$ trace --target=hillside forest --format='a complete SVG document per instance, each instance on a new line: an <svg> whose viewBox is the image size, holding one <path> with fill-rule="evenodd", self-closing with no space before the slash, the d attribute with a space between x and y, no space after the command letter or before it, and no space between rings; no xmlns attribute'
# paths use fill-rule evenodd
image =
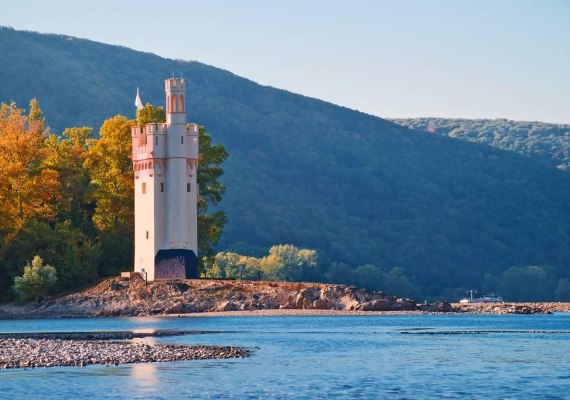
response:
<svg viewBox="0 0 570 400"><path fill-rule="evenodd" d="M19 293L10 290L13 282L22 284L34 265L45 261L49 270L49 291L55 293L79 288L94 282L100 277L116 274L122 270L129 270L132 263L133 230L133 174L129 157L131 150L130 127L137 123L164 122L164 111L149 104L139 112L136 121L119 115L105 120L96 138L92 129L86 127L65 129L60 136L47 133L45 119L37 101L32 99L28 114L13 103L0 105L0 167L3 173L0 177L0 213L1 221L0 264L2 300L9 300ZM203 126L200 130L200 171L201 197L199 207L201 270L203 277L230 279L265 279L291 281L312 281L349 284L373 290L383 290L421 299L422 288L414 285L399 266L387 270L369 263L355 267L339 262L324 263L316 250L298 248L292 245L274 245L261 258L223 251L214 254L213 248L218 242L226 221L223 211L207 211L221 200L224 190L218 179L224 173L221 166L227 155L222 145L213 145ZM514 301L531 298L539 300L549 299L554 292L555 299L564 300L570 292L568 279L556 279L554 268L546 266L528 266L523 268L511 267L499 277L486 274L482 288L508 294ZM47 287L37 283L36 294L49 295ZM27 296L24 290L24 298L30 300L39 297ZM24 278L19 277L25 269Z"/></svg>
<svg viewBox="0 0 570 400"><path fill-rule="evenodd" d="M514 121L505 119L457 119L435 118L403 118L401 119L392 119L392 121L408 128L459 139L488 145L505 150L522 154L555 166L561 170L570 171L570 125L539 122Z"/></svg>
<svg viewBox="0 0 570 400"><path fill-rule="evenodd" d="M217 183L224 186L223 200L209 206L208 215L221 210L212 226L225 226L217 244L202 262L207 276L222 275L235 277L235 262L244 276L285 279L317 280L350 283L417 299L459 299L469 289L498 293L508 300L544 300L567 299L570 270L570 174L562 169L568 149L566 127L540 123L528 124L500 120L471 122L487 130L476 134L454 130L455 139L437 128L411 128L354 110L253 82L226 71L195 61L171 60L121 47L66 36L41 34L0 27L0 101L26 106L30 98L38 98L45 116L40 158L21 186L32 193L42 175L38 202L22 203L22 209L10 204L10 213L1 215L2 239L11 243L2 247L2 296L11 296L9 281L39 254L45 263L62 270L64 254L76 270L96 271L98 278L131 268L132 237L127 231L127 206L114 207L124 193L114 186L111 200L98 192L110 171L131 174L129 162L104 169L95 148L111 127L129 125L130 118L113 120L115 114L132 115L136 87L140 87L143 100L156 105L164 104L164 80L174 72L186 79L188 119L206 127L213 146L222 145L228 155ZM84 267L79 261L92 252L97 268ZM51 144L78 152L79 157L66 157L67 149L51 154ZM276 273L275 265L298 265L296 272ZM66 287L72 273L61 273L57 291ZM315 261L300 257L304 250L316 251ZM480 141L459 140L482 134ZM217 260L211 258L218 252L227 255ZM31 106L23 115L31 118ZM493 136L492 144L481 140Z"/></svg>

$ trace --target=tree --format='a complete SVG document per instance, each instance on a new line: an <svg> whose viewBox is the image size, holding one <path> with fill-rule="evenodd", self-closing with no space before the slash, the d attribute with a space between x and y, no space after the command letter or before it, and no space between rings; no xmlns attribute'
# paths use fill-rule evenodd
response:
<svg viewBox="0 0 570 400"><path fill-rule="evenodd" d="M149 123L162 123L166 121L166 113L162 107L153 107L149 102L143 108L137 111L137 119L138 125L143 126Z"/></svg>
<svg viewBox="0 0 570 400"><path fill-rule="evenodd" d="M99 139L91 139L87 142L89 146L85 165L90 170L92 190L91 195L96 205L93 220L99 231L132 234L132 229L134 222L134 178L130 156L132 151L131 144L131 127L135 123L122 116L118 115L104 121L99 133Z"/></svg>
<svg viewBox="0 0 570 400"><path fill-rule="evenodd" d="M510 301L543 301L554 300L557 282L553 267L549 266L541 266L531 265L522 267L511 267L503 273L501 281L501 292L504 298Z"/></svg>
<svg viewBox="0 0 570 400"><path fill-rule="evenodd" d="M117 115L103 122L99 134L99 139L87 139L86 144L88 148L84 166L90 171L91 183L88 198L95 205L92 220L97 230L101 254L99 274L103 276L114 274L122 268L130 268L133 262L134 224L134 176L130 156L132 151L131 142L131 126L136 122L127 120L124 116Z"/></svg>
<svg viewBox="0 0 570 400"><path fill-rule="evenodd" d="M209 213L209 208L218 204L221 200L225 191L225 186L219 181L224 172L221 166L228 156L223 145L213 145L211 138L204 127L199 126L199 164L197 178L199 186L198 217L198 239L199 253L203 256L207 257L213 255L213 250L220 238L227 220L225 213L219 210ZM199 260L204 260L201 256Z"/></svg>
<svg viewBox="0 0 570 400"><path fill-rule="evenodd" d="M297 281L302 280L302 278L309 269L314 269L317 265L317 252L314 250L298 248L292 245L277 245L271 247L268 255L262 262L264 269L268 276L276 280L293 281Z"/></svg>
<svg viewBox="0 0 570 400"><path fill-rule="evenodd" d="M40 256L36 255L32 261L25 266L23 276L14 278L14 284L13 288L18 297L21 301L27 301L38 300L47 295L51 288L53 288L57 281L57 276L55 268L49 265L44 265Z"/></svg>
<svg viewBox="0 0 570 400"><path fill-rule="evenodd" d="M375 265L367 264L356 267L353 272L354 281L356 286L370 290L381 290L385 289L385 284L386 278L383 270Z"/></svg>
<svg viewBox="0 0 570 400"><path fill-rule="evenodd" d="M0 105L0 220L1 224L0 233L4 235L4 245L11 240L28 221L35 218L44 219L54 218L61 193L58 177L58 172L46 163L48 152L45 145L46 137L46 132L43 127L43 119L37 101L31 101L34 117L26 116L22 109L18 109L15 103Z"/></svg>
<svg viewBox="0 0 570 400"><path fill-rule="evenodd" d="M49 153L47 163L52 168L58 171L62 195L59 205L58 216L61 221L70 220L73 225L90 234L94 233L92 220L94 205L93 199L88 198L91 175L86 165L86 161L90 146L95 143L93 129L88 127L75 127L65 129L61 136L50 135L46 141L46 146Z"/></svg>
<svg viewBox="0 0 570 400"><path fill-rule="evenodd" d="M345 284L349 285L354 284L352 273L353 275L353 269L347 264L343 263L333 262L328 268L324 275L326 283Z"/></svg>

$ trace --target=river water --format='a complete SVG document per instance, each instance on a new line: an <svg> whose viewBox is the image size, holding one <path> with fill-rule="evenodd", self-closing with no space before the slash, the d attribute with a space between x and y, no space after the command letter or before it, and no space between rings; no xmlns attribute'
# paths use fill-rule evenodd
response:
<svg viewBox="0 0 570 400"><path fill-rule="evenodd" d="M243 346L252 349L252 356L246 359L212 360L109 366L66 367L0 371L0 399L66 399L89 398L97 399L252 398L324 399L328 398L373 399L457 399L570 399L570 314L561 313L552 315L516 315L494 316L458 315L426 316L357 316L136 318L0 321L0 332L137 330L146 329L179 329L211 332L195 335L143 339L154 343L224 345Z"/></svg>

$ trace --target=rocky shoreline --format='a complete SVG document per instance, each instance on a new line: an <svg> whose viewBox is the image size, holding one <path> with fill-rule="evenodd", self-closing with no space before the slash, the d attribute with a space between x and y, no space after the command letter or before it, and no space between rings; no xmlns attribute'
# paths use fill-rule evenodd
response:
<svg viewBox="0 0 570 400"><path fill-rule="evenodd" d="M57 337L42 337L41 333L27 335L37 337L6 337L0 338L0 369L49 367L66 366L85 366L93 364L114 365L136 363L183 361L188 360L238 358L250 356L249 350L237 347L162 345L152 345L146 343L102 340L100 335L97 340L87 340L79 338L83 336L97 338L97 334L89 333L76 333L76 338L70 339L64 339Z"/></svg>
<svg viewBox="0 0 570 400"><path fill-rule="evenodd" d="M105 280L89 289L45 302L40 306L0 305L0 319L43 318L164 316L193 315L207 313L228 313L226 315L236 315L240 313L265 312L274 315L284 314L308 315L308 311L314 310L321 314L333 315L338 312L354 315L366 314L373 315L399 313L403 314L416 313L519 314L546 314L554 312L570 312L570 303L490 303L452 304L442 301L429 304L419 304L410 299L391 296L381 292L373 292L351 286L329 284L309 283L204 280L180 280L158 281L146 283L141 278L129 279L114 278Z"/></svg>

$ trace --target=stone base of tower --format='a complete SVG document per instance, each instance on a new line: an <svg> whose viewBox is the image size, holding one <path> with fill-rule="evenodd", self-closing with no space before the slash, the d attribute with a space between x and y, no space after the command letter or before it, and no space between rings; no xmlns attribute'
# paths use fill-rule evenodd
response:
<svg viewBox="0 0 570 400"><path fill-rule="evenodd" d="M198 262L196 254L192 250L178 249L168 249L166 250L159 250L155 257L155 270L154 279L194 279L198 278Z"/></svg>

